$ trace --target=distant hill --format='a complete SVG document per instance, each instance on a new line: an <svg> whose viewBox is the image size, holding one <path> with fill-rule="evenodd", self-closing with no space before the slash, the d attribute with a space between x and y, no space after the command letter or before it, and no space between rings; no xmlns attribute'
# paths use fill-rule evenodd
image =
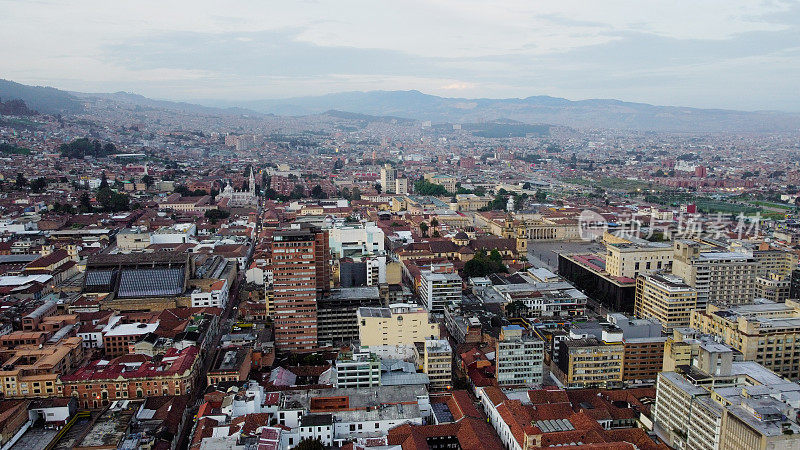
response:
<svg viewBox="0 0 800 450"><path fill-rule="evenodd" d="M560 126L581 129L599 128L606 129L681 132L746 132L759 133L800 131L800 114L771 111L743 111L664 106L605 99L595 99L575 101L547 96L536 96L523 98L489 99L448 98L425 94L415 90L403 91L344 92L319 96L272 100L238 101L202 101L205 105L152 99L128 92L105 93L88 93L68 92L49 87L28 86L6 80L0 80L0 99L4 102L17 99L24 101L28 108L42 113L79 113L103 101L119 102L141 107L204 115L252 115L312 116L319 115L365 123L380 121L403 124L409 121L430 121L435 124L462 124L474 134L489 137L502 137L545 133L548 126ZM468 124L496 124L489 127Z"/></svg>
<svg viewBox="0 0 800 450"><path fill-rule="evenodd" d="M377 116L357 113L335 110L328 110L323 113L324 115L335 118L352 121L375 122L392 122L402 124L409 125L415 122L415 120L407 118L392 116Z"/></svg>
<svg viewBox="0 0 800 450"><path fill-rule="evenodd" d="M239 102L225 102L266 113L285 115L308 115L334 110L377 116L392 116L436 122L469 123L503 120L514 120L530 124L549 124L580 128L603 128L631 130L683 132L775 132L800 131L800 114L766 111L753 112L654 105L605 99L595 99L576 101L546 96L536 96L524 98L487 99L446 98L412 91L387 91L349 92L310 97Z"/></svg>
<svg viewBox="0 0 800 450"><path fill-rule="evenodd" d="M88 93L72 92L71 94L77 97L88 100L95 100L99 99L119 102L138 106L148 108L169 110L190 113L212 115L265 115L255 111L237 107L230 107L222 108L209 106L205 106L191 103L162 100L154 100L141 95L127 92L103 93Z"/></svg>
<svg viewBox="0 0 800 450"><path fill-rule="evenodd" d="M0 115L8 115L23 116L36 115L38 112L29 109L24 101L20 99L11 99L4 102L0 98Z"/></svg>
<svg viewBox="0 0 800 450"><path fill-rule="evenodd" d="M67 92L50 87L34 86L23 85L9 80L0 79L0 100L5 101L18 99L24 101L28 108L46 114L61 114L80 113L83 109L83 104L78 98Z"/></svg>

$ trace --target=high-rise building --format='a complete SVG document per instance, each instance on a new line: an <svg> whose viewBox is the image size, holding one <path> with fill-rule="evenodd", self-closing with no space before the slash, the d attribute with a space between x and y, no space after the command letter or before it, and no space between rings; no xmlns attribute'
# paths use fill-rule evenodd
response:
<svg viewBox="0 0 800 450"><path fill-rule="evenodd" d="M462 292L462 281L460 276L455 273L441 273L429 271L422 271L419 291L423 304L430 312L443 313L446 304L451 302L460 303Z"/></svg>
<svg viewBox="0 0 800 450"><path fill-rule="evenodd" d="M522 386L542 383L543 373L544 341L534 336L527 334L520 325L510 325L502 328L500 336L496 343L496 379L499 386Z"/></svg>
<svg viewBox="0 0 800 450"><path fill-rule="evenodd" d="M693 312L690 326L701 332L718 336L725 344L729 345L742 354L742 359L746 361L755 361L783 376L793 380L800 380L800 302L788 300L784 303L776 303L765 301L722 308L715 305L709 305L707 310Z"/></svg>
<svg viewBox="0 0 800 450"><path fill-rule="evenodd" d="M704 166L696 166L694 170L695 177L704 178L707 176L708 172L706 167Z"/></svg>
<svg viewBox="0 0 800 450"><path fill-rule="evenodd" d="M395 181L395 193L399 195L404 195L408 194L408 179L406 178L397 178Z"/></svg>
<svg viewBox="0 0 800 450"><path fill-rule="evenodd" d="M800 448L799 428L792 399L800 393L800 385L786 381L776 374L754 362L735 361L732 349L710 340L699 345L697 357L692 360L691 366L678 366L675 371L665 371L658 375L654 419L656 432L671 448L701 450L789 449Z"/></svg>
<svg viewBox="0 0 800 450"><path fill-rule="evenodd" d="M697 309L704 309L708 302L718 302L731 304L751 302L755 294L755 282L758 266L758 262L754 257L741 252L701 252L701 244L693 241L684 240L675 242L672 273L680 277L689 285L697 289Z"/></svg>
<svg viewBox="0 0 800 450"><path fill-rule="evenodd" d="M447 340L441 339L426 339L424 347L423 372L428 375L430 382L430 388L433 390L442 390L451 388L452 376L452 350Z"/></svg>
<svg viewBox="0 0 800 450"><path fill-rule="evenodd" d="M697 302L697 291L686 283L680 278L674 275L662 273L647 275L640 275L637 279L634 310L635 316L639 318L655 318L661 322L664 331L669 332L675 327L684 327L689 325L692 311L696 310Z"/></svg>
<svg viewBox="0 0 800 450"><path fill-rule="evenodd" d="M396 189L397 169L393 168L390 164L386 163L382 169L381 167L380 177L381 175L380 182L383 193L395 193Z"/></svg>
<svg viewBox="0 0 800 450"><path fill-rule="evenodd" d="M278 350L289 351L315 348L317 344L317 300L322 293L330 289L329 243L327 232L313 227L292 224L292 228L276 231L273 237L272 248L272 260L274 308L275 345Z"/></svg>

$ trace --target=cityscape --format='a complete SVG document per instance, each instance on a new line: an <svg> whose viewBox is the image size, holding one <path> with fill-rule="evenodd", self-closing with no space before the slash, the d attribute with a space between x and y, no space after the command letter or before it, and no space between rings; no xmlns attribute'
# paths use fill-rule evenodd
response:
<svg viewBox="0 0 800 450"><path fill-rule="evenodd" d="M388 450L454 449L727 450L800 449L800 103L775 106L655 106L632 94L623 101L552 97L494 94L373 86L362 91L297 89L287 81L286 95L212 96L205 84L188 97L192 80L126 84L148 95L107 88L106 80L90 89L42 71L40 79L24 73L32 63L4 54L0 78L0 95L0 449L249 450L309 449ZM331 44L331 59L345 51ZM741 102L758 100L744 91Z"/></svg>

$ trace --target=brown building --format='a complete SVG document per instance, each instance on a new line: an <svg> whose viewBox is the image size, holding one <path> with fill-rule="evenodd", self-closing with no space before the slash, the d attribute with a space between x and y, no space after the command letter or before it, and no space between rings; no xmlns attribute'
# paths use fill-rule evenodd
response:
<svg viewBox="0 0 800 450"><path fill-rule="evenodd" d="M232 381L243 381L247 380L252 364L252 350L248 348L238 347L223 348L218 350L213 364L207 374L207 385L213 385L221 382Z"/></svg>
<svg viewBox="0 0 800 450"><path fill-rule="evenodd" d="M190 393L196 378L200 361L199 350L195 345L178 350L172 347L159 360L143 355L128 355L110 360L97 360L69 375L61 376L59 390L63 389L63 397L75 397L82 408L100 408L115 400L143 398L155 396L176 396Z"/></svg>
<svg viewBox="0 0 800 450"><path fill-rule="evenodd" d="M623 342L624 347L623 366L623 381L650 380L656 380L659 372L663 369L664 352L666 337L655 337L653 338L625 339Z"/></svg>
<svg viewBox="0 0 800 450"><path fill-rule="evenodd" d="M51 345L19 345L8 349L0 350L0 358L2 365L0 372L0 393L7 398L18 398L47 397L61 394L61 387L58 381L59 375L70 372L76 368L82 363L84 356L84 351L79 337L69 337Z"/></svg>
<svg viewBox="0 0 800 450"><path fill-rule="evenodd" d="M124 321L120 320L104 330L103 337L103 344L105 356L111 358L121 356L129 353L129 347L144 335L155 332L158 328L158 322L154 323L121 323Z"/></svg>
<svg viewBox="0 0 800 450"><path fill-rule="evenodd" d="M274 302L275 345L278 350L287 351L313 349L317 344L317 300L320 294L330 289L330 275L328 233L313 227L292 226L293 228L274 232L272 246L272 263Z"/></svg>

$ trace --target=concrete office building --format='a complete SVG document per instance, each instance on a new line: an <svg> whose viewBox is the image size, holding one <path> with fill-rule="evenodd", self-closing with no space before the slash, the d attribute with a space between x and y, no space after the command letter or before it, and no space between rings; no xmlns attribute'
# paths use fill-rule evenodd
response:
<svg viewBox="0 0 800 450"><path fill-rule="evenodd" d="M318 301L317 322L318 341L320 345L337 345L348 344L359 338L357 312L359 307L378 307L382 306L380 294L378 287L352 287L348 288L333 289L328 296L324 297Z"/></svg>
<svg viewBox="0 0 800 450"><path fill-rule="evenodd" d="M337 223L328 230L330 249L337 258L350 257L358 257L368 255L377 255L384 254L384 246L385 236L383 231L373 222L368 222L364 223Z"/></svg>
<svg viewBox="0 0 800 450"><path fill-rule="evenodd" d="M395 194L400 195L407 195L409 192L408 186L409 186L407 178L397 178L395 181Z"/></svg>
<svg viewBox="0 0 800 450"><path fill-rule="evenodd" d="M379 357L374 354L367 352L342 351L339 354L334 362L333 372L334 371L333 381L334 387L341 388L366 388L380 385L381 373L381 361Z"/></svg>
<svg viewBox="0 0 800 450"><path fill-rule="evenodd" d="M697 291L677 276L666 273L657 273L648 275L640 275L637 280L634 309L634 315L639 318L650 318L657 319L662 325L664 331L668 333L675 327L684 327L689 325L692 313L697 307Z"/></svg>
<svg viewBox="0 0 800 450"><path fill-rule="evenodd" d="M784 303L776 303L765 301L750 304L736 305L726 308L710 305L706 311L694 311L690 326L704 333L718 336L721 341L742 353L742 358L746 361L755 361L783 376L793 380L800 380L800 324L800 302L788 300Z"/></svg>
<svg viewBox="0 0 800 450"><path fill-rule="evenodd" d="M396 188L397 170L387 163L381 168L380 175L380 183L382 188L382 192L388 194L396 192Z"/></svg>
<svg viewBox="0 0 800 450"><path fill-rule="evenodd" d="M526 333L520 325L510 325L502 328L500 337L496 342L495 354L496 372L496 379L499 386L528 386L542 383L543 377L544 342L539 338Z"/></svg>
<svg viewBox="0 0 800 450"><path fill-rule="evenodd" d="M755 294L755 281L758 263L754 257L738 252L700 252L701 243L683 240L675 242L672 273L681 278L689 285L697 289L697 308L702 309L710 302L716 302L730 304L751 302Z"/></svg>
<svg viewBox="0 0 800 450"><path fill-rule="evenodd" d="M446 305L452 302L457 303L461 303L462 289L462 281L460 276L455 273L440 273L423 270L421 273L421 279L419 291L423 304L431 313L443 313Z"/></svg>
<svg viewBox="0 0 800 450"><path fill-rule="evenodd" d="M423 308L410 304L393 304L386 308L360 307L357 312L359 342L361 346L412 345L416 342L422 342L430 338L438 339L440 335L438 323L430 320L428 311Z"/></svg>
<svg viewBox="0 0 800 450"><path fill-rule="evenodd" d="M791 282L791 277L782 277L774 273L772 273L766 276L760 276L756 278L755 287L755 294L756 298L762 298L776 302L783 302L790 298Z"/></svg>
<svg viewBox="0 0 800 450"><path fill-rule="evenodd" d="M674 253L671 243L650 243L646 244L626 243L610 243L606 245L606 270L610 276L618 277L635 278L642 274L647 274L662 270L667 270L671 268Z"/></svg>
<svg viewBox="0 0 800 450"><path fill-rule="evenodd" d="M659 373L654 418L656 434L673 448L699 450L728 450L800 448L799 429L794 406L800 393L800 384L785 381L773 372L754 362L734 361L733 351L727 346L712 342L701 343L693 365L680 367L677 371Z"/></svg>
<svg viewBox="0 0 800 450"><path fill-rule="evenodd" d="M441 339L426 339L424 345L423 372L429 376L431 390L444 390L450 388L452 383L452 350L447 340Z"/></svg>

